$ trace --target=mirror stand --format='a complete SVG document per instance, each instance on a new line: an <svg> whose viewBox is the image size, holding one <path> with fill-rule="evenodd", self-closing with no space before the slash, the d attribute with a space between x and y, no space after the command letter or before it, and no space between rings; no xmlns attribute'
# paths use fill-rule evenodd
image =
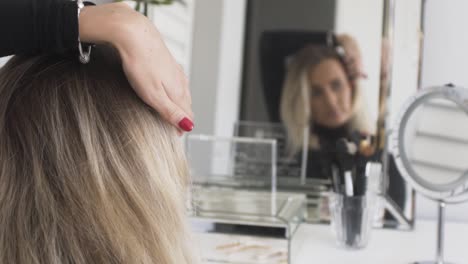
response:
<svg viewBox="0 0 468 264"><path fill-rule="evenodd" d="M454 263L445 262L444 259L444 235L445 215L445 211L446 203L443 201L439 200L438 203L439 207L438 212L438 216L437 237L437 245L436 260L434 261L430 261L416 262L413 264L452 264Z"/></svg>
<svg viewBox="0 0 468 264"><path fill-rule="evenodd" d="M381 194L381 198L384 202L385 209L395 218L399 225L398 227L399 229L412 230L414 227L414 220L412 220L408 219L402 212L404 211L386 194Z"/></svg>

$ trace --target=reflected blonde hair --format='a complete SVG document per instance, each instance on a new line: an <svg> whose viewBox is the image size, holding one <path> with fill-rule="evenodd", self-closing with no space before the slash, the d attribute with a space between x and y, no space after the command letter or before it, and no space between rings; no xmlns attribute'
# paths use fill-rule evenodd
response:
<svg viewBox="0 0 468 264"><path fill-rule="evenodd" d="M139 99L125 78L121 64L116 53L108 47L95 47L91 63L82 66L75 55L65 56L53 55L32 57L24 56L13 57L0 72L0 263L53 264L73 263L78 264L102 263L175 264L193 263L189 244L185 205L188 177L184 155L174 129L161 119L159 115Z"/></svg>
<svg viewBox="0 0 468 264"><path fill-rule="evenodd" d="M280 111L281 119L286 128L288 136L288 149L291 154L295 154L303 148L304 140L305 136L309 138L309 148L315 149L319 148L317 135L311 134L305 134L310 132L309 127L313 118L310 105L310 86L308 76L308 72L316 67L323 61L327 59L334 59L338 61L342 64L339 54L332 48L323 46L308 45L295 54L288 62L286 76L283 85L280 106ZM350 121L350 129L366 132L371 132L367 112L363 103L363 99L359 85L352 85L352 115ZM349 80L351 85L354 83Z"/></svg>

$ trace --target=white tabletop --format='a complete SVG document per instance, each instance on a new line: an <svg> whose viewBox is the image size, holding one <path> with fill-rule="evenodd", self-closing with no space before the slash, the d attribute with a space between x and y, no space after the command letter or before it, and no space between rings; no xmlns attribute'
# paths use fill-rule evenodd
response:
<svg viewBox="0 0 468 264"><path fill-rule="evenodd" d="M359 250L348 250L337 247L331 232L329 225L319 224L303 224L297 231L295 239L297 239L299 246L295 260L293 264L396 264L407 264L419 261L435 260L436 238L436 230L437 226L435 221L417 221L416 228L412 231L402 231L386 229L376 229L372 230L372 235L367 247ZM448 261L455 264L468 264L468 223L463 223L447 222L445 229L445 256ZM199 245L206 250L209 248L214 248L213 244L220 241L203 241L203 239L198 239ZM208 262L211 264L216 262Z"/></svg>
<svg viewBox="0 0 468 264"><path fill-rule="evenodd" d="M388 264L400 264L412 263L416 261L429 260L435 260L436 238L436 222L428 221L418 221L415 230L411 231L401 231L382 229L374 229L368 245L365 249L357 250L345 250L337 247L330 231L329 225L304 225L300 227L297 234L299 239L304 239L298 254L295 264L309 264L313 263L340 264L350 263L351 264ZM468 223L446 223L445 231L445 252L446 260L456 264L468 264Z"/></svg>

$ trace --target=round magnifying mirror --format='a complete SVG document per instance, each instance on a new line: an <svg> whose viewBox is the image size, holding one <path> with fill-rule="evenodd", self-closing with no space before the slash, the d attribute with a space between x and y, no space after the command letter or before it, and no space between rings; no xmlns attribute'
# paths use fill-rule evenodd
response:
<svg viewBox="0 0 468 264"><path fill-rule="evenodd" d="M393 151L397 166L402 175L416 191L432 199L447 202L460 202L468 199L468 90L460 87L444 86L424 89L416 95L408 100L399 116L393 142Z"/></svg>
<svg viewBox="0 0 468 264"><path fill-rule="evenodd" d="M456 203L468 200L468 89L446 85L448 86L426 88L408 100L399 115L391 146L395 161L402 176L416 191L439 203L437 261L415 262L419 264L446 264L443 259L443 232L445 203Z"/></svg>

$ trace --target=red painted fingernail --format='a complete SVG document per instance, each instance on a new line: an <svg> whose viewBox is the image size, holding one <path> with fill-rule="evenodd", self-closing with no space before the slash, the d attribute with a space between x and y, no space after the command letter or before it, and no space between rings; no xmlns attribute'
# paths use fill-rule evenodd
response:
<svg viewBox="0 0 468 264"><path fill-rule="evenodd" d="M186 118L186 117L182 119L178 124L181 129L187 132L188 132L192 131L194 126L192 122L191 120L190 122L190 119Z"/></svg>

